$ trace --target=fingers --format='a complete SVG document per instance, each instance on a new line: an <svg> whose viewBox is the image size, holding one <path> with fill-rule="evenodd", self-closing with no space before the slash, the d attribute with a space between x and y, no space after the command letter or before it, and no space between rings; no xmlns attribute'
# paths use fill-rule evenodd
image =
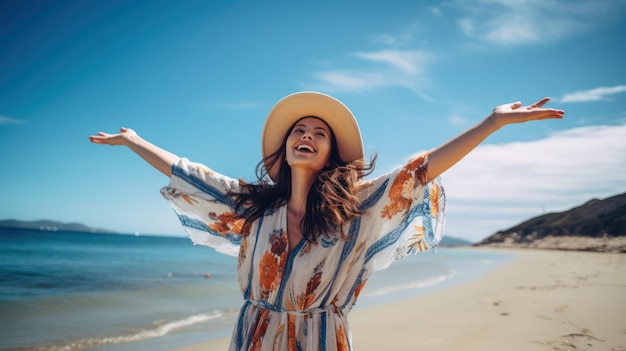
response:
<svg viewBox="0 0 626 351"><path fill-rule="evenodd" d="M555 118L559 118L559 119L564 117L565 111L557 109L547 108L543 108L544 105L551 100L550 97L545 97L539 101L529 107L529 110L538 109L542 109L544 113L542 115L541 119Z"/></svg>
<svg viewBox="0 0 626 351"><path fill-rule="evenodd" d="M555 110L553 113L554 118L563 118L565 113L565 111L561 110Z"/></svg>
<svg viewBox="0 0 626 351"><path fill-rule="evenodd" d="M565 116L564 115L565 112L561 110L551 109L544 109L540 110L536 110L535 113L535 118L533 119L551 119L555 118L557 119L561 119Z"/></svg>
<svg viewBox="0 0 626 351"><path fill-rule="evenodd" d="M522 106L522 103L519 101L515 102L510 105L510 108L514 110L517 109Z"/></svg>
<svg viewBox="0 0 626 351"><path fill-rule="evenodd" d="M99 144L105 144L109 143L107 141L112 135L108 133L98 131L96 135L89 136L89 140L94 143Z"/></svg>
<svg viewBox="0 0 626 351"><path fill-rule="evenodd" d="M541 107L546 104L546 103L550 101L550 97L546 97L544 98L529 107Z"/></svg>

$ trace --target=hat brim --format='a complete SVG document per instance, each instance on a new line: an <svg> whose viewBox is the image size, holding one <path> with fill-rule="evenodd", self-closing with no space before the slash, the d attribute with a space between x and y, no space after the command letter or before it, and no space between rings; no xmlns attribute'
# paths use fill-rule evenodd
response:
<svg viewBox="0 0 626 351"><path fill-rule="evenodd" d="M316 92L305 91L289 95L280 100L271 110L265 122L262 135L262 153L264 158L278 150L282 145L285 135L298 120L304 117L314 116L324 121L331 128L336 140L340 159L347 163L363 159L364 152L360 130L357 122L351 111L340 101L328 95ZM266 164L266 168L271 179L276 180L278 170L277 166L270 170Z"/></svg>

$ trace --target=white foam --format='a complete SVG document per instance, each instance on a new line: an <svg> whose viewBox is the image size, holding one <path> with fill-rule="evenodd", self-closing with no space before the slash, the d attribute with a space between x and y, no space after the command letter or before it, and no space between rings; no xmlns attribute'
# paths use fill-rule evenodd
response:
<svg viewBox="0 0 626 351"><path fill-rule="evenodd" d="M379 296L389 294L394 292L413 289L417 289L429 287L439 284L447 280L451 279L458 273L454 270L449 270L447 274L434 277L430 278L393 286L384 287L368 292L364 292L364 296L372 297L373 296Z"/></svg>
<svg viewBox="0 0 626 351"><path fill-rule="evenodd" d="M164 323L152 329L144 329L132 334L97 338L91 338L79 340L70 344L47 347L40 350L53 351L77 351L99 346L140 341L164 336L175 330L221 317L223 313L215 312L212 314L202 314L192 315L183 319Z"/></svg>

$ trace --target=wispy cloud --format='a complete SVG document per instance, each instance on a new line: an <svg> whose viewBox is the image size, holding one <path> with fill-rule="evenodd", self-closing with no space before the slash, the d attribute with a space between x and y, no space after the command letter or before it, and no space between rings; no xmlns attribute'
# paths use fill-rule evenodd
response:
<svg viewBox="0 0 626 351"><path fill-rule="evenodd" d="M411 44L413 40L413 36L411 32L405 32L399 35L383 34L379 34L374 36L373 41L376 43L385 45L389 47L405 47Z"/></svg>
<svg viewBox="0 0 626 351"><path fill-rule="evenodd" d="M386 86L399 86L418 91L427 81L424 75L425 67L432 61L433 55L427 51L417 50L383 50L368 52L358 52L351 55L361 60L362 69L321 71L313 74L319 81L315 87L328 91L363 91Z"/></svg>
<svg viewBox="0 0 626 351"><path fill-rule="evenodd" d="M463 9L465 15L456 22L463 33L469 37L500 45L508 46L557 40L567 36L575 35L588 29L602 16L609 14L612 7L620 6L614 2L595 2L576 0L567 1L547 0L478 0L474 1L458 1L454 3L455 7Z"/></svg>
<svg viewBox="0 0 626 351"><path fill-rule="evenodd" d="M469 122L469 120L461 116L457 115L450 115L447 119L451 126L458 127L466 126Z"/></svg>
<svg viewBox="0 0 626 351"><path fill-rule="evenodd" d="M581 204L592 198L603 198L626 191L626 142L626 125L616 126L596 126L576 128L556 133L544 140L480 146L442 176L448 199L447 231L449 235L463 236L476 240L483 238L499 230L508 228L522 221L546 212L562 211Z"/></svg>
<svg viewBox="0 0 626 351"><path fill-rule="evenodd" d="M620 86L608 87L600 87L584 91L579 91L567 94L557 100L562 103L583 102L591 102L595 101L608 100L612 95L620 93L626 92L626 85L618 85Z"/></svg>
<svg viewBox="0 0 626 351"><path fill-rule="evenodd" d="M429 60L431 56L429 53L417 50L411 51L389 50L382 50L384 51L370 52L366 52L356 53L355 56L366 60L377 62L383 62L408 74L413 75L421 73L423 67Z"/></svg>
<svg viewBox="0 0 626 351"><path fill-rule="evenodd" d="M22 124L26 123L25 121L18 119L10 117L4 116L0 116L0 125L9 125Z"/></svg>
<svg viewBox="0 0 626 351"><path fill-rule="evenodd" d="M371 72L352 70L347 70L343 71L339 70L333 71L324 71L315 73L314 76L322 83L318 83L323 86L322 90L333 91L345 91L358 92L373 89L382 86L389 85L389 78L377 72Z"/></svg>

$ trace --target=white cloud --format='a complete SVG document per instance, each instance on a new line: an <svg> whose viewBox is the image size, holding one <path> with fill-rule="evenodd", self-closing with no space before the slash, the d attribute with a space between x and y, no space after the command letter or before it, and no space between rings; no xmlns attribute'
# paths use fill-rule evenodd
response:
<svg viewBox="0 0 626 351"><path fill-rule="evenodd" d="M469 36L473 36L475 32L475 28L474 23L471 19L467 18L462 18L457 21L457 25L461 28L461 30L465 35Z"/></svg>
<svg viewBox="0 0 626 351"><path fill-rule="evenodd" d="M626 92L626 85L618 85L620 86L608 87L600 87L584 91L579 91L567 94L558 100L562 103L579 102L591 102L595 101L608 100L610 96L619 93Z"/></svg>
<svg viewBox="0 0 626 351"><path fill-rule="evenodd" d="M533 20L523 13L510 13L508 17L504 17L502 16L494 18L486 24L487 26L486 31L482 34L483 38L495 43L502 44L515 44L531 42L540 42L544 37L545 33L541 33L536 30Z"/></svg>
<svg viewBox="0 0 626 351"><path fill-rule="evenodd" d="M316 73L315 77L322 81L325 86L323 90L334 91L362 91L371 89L389 84L388 80L376 73L360 71L325 71Z"/></svg>
<svg viewBox="0 0 626 351"><path fill-rule="evenodd" d="M510 46L531 43L553 41L585 31L600 19L605 19L607 13L611 14L611 9L619 4L608 2L537 0L478 0L474 1L455 1L455 6L464 10L464 16L456 21L463 33L469 37L486 41L494 44Z"/></svg>
<svg viewBox="0 0 626 351"><path fill-rule="evenodd" d="M25 123L25 121L9 117L5 116L0 116L0 125L17 124L21 124Z"/></svg>
<svg viewBox="0 0 626 351"><path fill-rule="evenodd" d="M448 117L448 121L452 126L459 127L467 125L469 122L466 118L456 115L452 115Z"/></svg>
<svg viewBox="0 0 626 351"><path fill-rule="evenodd" d="M430 58L430 54L423 51L416 50L412 51L390 50L382 50L384 51L370 52L366 52L356 53L355 56L367 60L378 62L384 62L408 74L414 75L421 72L423 68Z"/></svg>
<svg viewBox="0 0 626 351"><path fill-rule="evenodd" d="M479 146L470 154L442 176L448 199L446 233L453 236L463 237L476 241L545 212L559 212L582 204L592 198L603 198L621 193L626 191L626 125L582 127L556 133L549 137L538 141Z"/></svg>
<svg viewBox="0 0 626 351"><path fill-rule="evenodd" d="M318 72L313 75L320 81L314 88L330 91L361 91L388 86L401 86L418 92L427 81L424 76L425 68L432 60L432 56L429 52L418 50L382 50L378 51L355 53L353 56L366 61L366 65L361 69L325 71ZM377 64L382 62L384 65Z"/></svg>

